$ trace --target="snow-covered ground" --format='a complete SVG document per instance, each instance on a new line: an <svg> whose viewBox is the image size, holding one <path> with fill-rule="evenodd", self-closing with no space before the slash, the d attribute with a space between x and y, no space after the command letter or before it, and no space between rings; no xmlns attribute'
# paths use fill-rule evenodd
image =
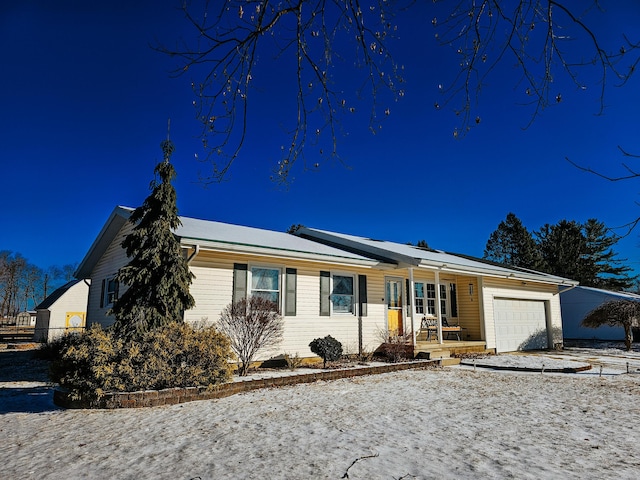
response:
<svg viewBox="0 0 640 480"><path fill-rule="evenodd" d="M601 377L598 367L580 374L548 374L497 371L468 367L408 371L256 391L217 400L146 409L106 411L61 410L52 405L50 388L38 381L21 382L4 374L0 379L0 478L65 479L69 478L266 479L322 479L539 478L639 478L640 470L640 374L625 374L627 360L640 364L640 359L583 351L545 356L545 361L614 360ZM526 355L521 362L535 362L535 357Z"/></svg>

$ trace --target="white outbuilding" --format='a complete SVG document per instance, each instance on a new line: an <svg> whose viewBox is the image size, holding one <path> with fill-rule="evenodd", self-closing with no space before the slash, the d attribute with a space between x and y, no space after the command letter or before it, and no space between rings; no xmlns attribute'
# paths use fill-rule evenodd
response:
<svg viewBox="0 0 640 480"><path fill-rule="evenodd" d="M57 289L36 307L36 322L34 336L34 341L50 341L70 331L78 331L85 328L88 296L89 290L89 281L76 279L69 282Z"/></svg>

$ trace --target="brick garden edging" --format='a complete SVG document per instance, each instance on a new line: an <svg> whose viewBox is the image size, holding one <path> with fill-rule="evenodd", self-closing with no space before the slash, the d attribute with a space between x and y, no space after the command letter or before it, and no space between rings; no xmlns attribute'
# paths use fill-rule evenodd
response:
<svg viewBox="0 0 640 480"><path fill-rule="evenodd" d="M160 390L153 390L133 392L116 392L108 393L97 401L71 399L69 392L60 388L55 389L53 400L55 405L65 408L74 409L88 408L101 409L132 408L149 407L182 403L201 400L217 399L262 388L276 387L306 383L311 383L321 380L334 380L344 378L400 371L405 370L427 368L440 363L440 360L424 360L374 366L331 370L319 372L232 382L219 385L210 390L204 387L171 388Z"/></svg>

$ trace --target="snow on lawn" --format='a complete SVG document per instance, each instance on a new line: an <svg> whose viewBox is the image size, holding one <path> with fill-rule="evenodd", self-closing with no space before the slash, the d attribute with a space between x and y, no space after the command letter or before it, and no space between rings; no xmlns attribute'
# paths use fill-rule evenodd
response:
<svg viewBox="0 0 640 480"><path fill-rule="evenodd" d="M19 396L27 403L25 408L3 408L0 417L0 474L3 478L46 479L88 478L183 479L289 479L508 478L529 479L560 478L637 478L640 471L640 375L615 375L607 376L500 372L454 368L408 371L255 391L222 399L159 408L104 411L60 410L52 405L50 392L44 394L40 385L28 384ZM11 397L2 394L1 403Z"/></svg>

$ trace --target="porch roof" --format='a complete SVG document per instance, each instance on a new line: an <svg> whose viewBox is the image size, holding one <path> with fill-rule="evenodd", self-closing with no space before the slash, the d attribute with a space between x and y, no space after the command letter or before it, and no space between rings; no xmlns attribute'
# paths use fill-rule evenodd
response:
<svg viewBox="0 0 640 480"><path fill-rule="evenodd" d="M519 279L561 285L573 286L579 283L573 280L527 269L516 267L509 267L474 257L410 245L310 228L303 227L296 231L297 235L317 241L355 253L371 257L389 263L396 263L399 268L414 267L453 273Z"/></svg>

